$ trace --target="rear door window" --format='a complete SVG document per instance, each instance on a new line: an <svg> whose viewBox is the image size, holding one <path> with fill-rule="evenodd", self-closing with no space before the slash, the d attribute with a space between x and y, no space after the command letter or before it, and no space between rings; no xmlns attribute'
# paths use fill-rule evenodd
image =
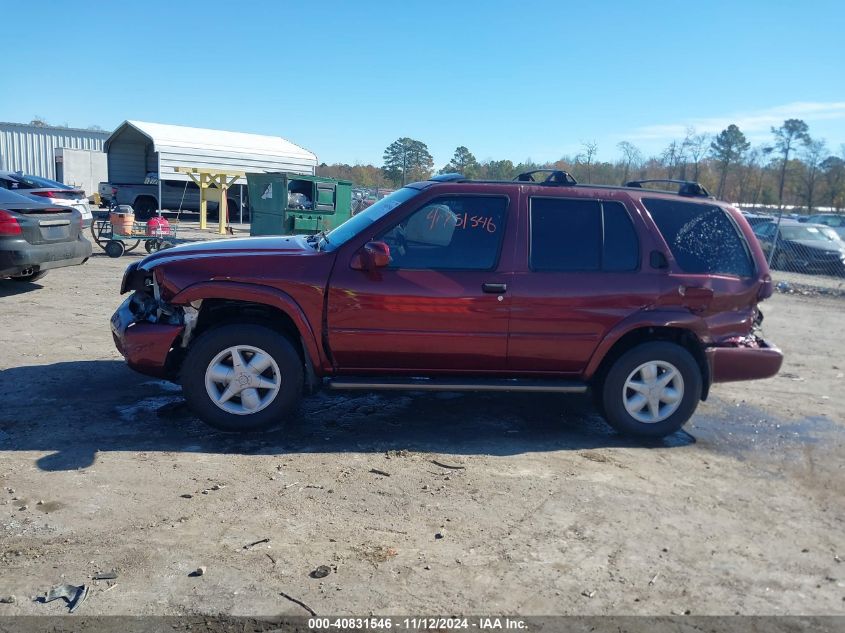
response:
<svg viewBox="0 0 845 633"><path fill-rule="evenodd" d="M720 274L747 277L752 275L754 269L747 246L738 229L725 211L717 205L645 197L642 202L651 215L681 269L685 272L693 274Z"/></svg>
<svg viewBox="0 0 845 633"><path fill-rule="evenodd" d="M530 200L531 236L530 265L532 270L566 272L589 271L602 271L615 272L636 270L639 263L639 245L634 227L626 208L618 202L605 202L589 199L536 198Z"/></svg>
<svg viewBox="0 0 845 633"><path fill-rule="evenodd" d="M639 247L635 230L627 210L620 202L603 202L604 240L602 269L606 271L630 271L638 268L639 260Z"/></svg>

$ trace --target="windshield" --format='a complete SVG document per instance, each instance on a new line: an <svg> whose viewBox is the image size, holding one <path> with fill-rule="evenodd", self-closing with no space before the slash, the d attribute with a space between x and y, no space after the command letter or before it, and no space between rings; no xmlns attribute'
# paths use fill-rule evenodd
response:
<svg viewBox="0 0 845 633"><path fill-rule="evenodd" d="M341 245L383 217L391 210L420 193L420 190L409 187L404 187L385 197L351 218L331 231L321 240L319 245L321 250L332 250Z"/></svg>
<svg viewBox="0 0 845 633"><path fill-rule="evenodd" d="M825 227L804 226L806 227L781 227L783 239L787 240L802 241L827 241L839 239L834 231Z"/></svg>
<svg viewBox="0 0 845 633"><path fill-rule="evenodd" d="M10 188L15 189L31 189L40 188L63 189L72 189L72 187L59 182L35 176L19 174L8 175L11 180L15 181ZM13 186L18 183L17 187Z"/></svg>

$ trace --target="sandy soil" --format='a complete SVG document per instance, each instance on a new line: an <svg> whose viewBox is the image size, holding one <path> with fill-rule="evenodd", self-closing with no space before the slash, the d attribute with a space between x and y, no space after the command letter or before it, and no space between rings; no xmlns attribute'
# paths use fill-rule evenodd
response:
<svg viewBox="0 0 845 633"><path fill-rule="evenodd" d="M114 261L99 254L83 267L57 270L30 288L0 280L0 597L16 596L15 604L0 603L0 614L62 614L68 610L61 600L42 605L32 599L58 583L89 584L90 592L79 614L308 614L281 593L297 598L319 614L497 613L530 614L845 614L845 500L843 446L845 435L845 342L842 335L842 298L779 295L767 302L765 330L787 353L783 374L766 382L717 386L685 430L653 445L622 439L611 432L583 399L530 395L319 395L306 402L301 417L288 430L236 438L211 431L184 410L178 388L130 372L114 349L108 327L122 270L135 254ZM94 573L114 570L117 579L92 581ZM321 564L330 569L323 579L309 576ZM188 576L202 565L205 575Z"/></svg>

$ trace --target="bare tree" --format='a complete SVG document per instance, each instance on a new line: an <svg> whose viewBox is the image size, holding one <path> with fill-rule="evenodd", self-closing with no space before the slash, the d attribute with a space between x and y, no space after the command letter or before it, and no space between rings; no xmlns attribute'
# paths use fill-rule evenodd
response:
<svg viewBox="0 0 845 633"><path fill-rule="evenodd" d="M818 182L822 175L822 171L821 166L827 151L827 148L824 140L816 140L808 139L805 146L802 156L804 167L802 177L804 188L804 197L808 212L812 213L813 206L815 201L814 197L817 189Z"/></svg>
<svg viewBox="0 0 845 633"><path fill-rule="evenodd" d="M738 201L745 202L756 203L762 178L758 174L762 174L761 164L762 150L759 148L754 148L745 154L744 164L740 165L740 175Z"/></svg>
<svg viewBox="0 0 845 633"><path fill-rule="evenodd" d="M845 160L839 156L831 155L826 158L821 164L821 168L824 174L826 194L826 199L829 205L838 211L845 200ZM845 156L845 147L843 147L843 156Z"/></svg>
<svg viewBox="0 0 845 633"><path fill-rule="evenodd" d="M638 167L642 162L642 155L639 149L634 145L627 141L622 141L616 146L622 153L623 157L624 169L622 182L623 184L628 181L629 174L632 167Z"/></svg>
<svg viewBox="0 0 845 633"><path fill-rule="evenodd" d="M591 170L593 160L597 153L598 147L597 142L594 141L590 142L582 142L581 144L584 151L575 159L583 161L586 165L587 182L591 182L592 173Z"/></svg>
<svg viewBox="0 0 845 633"><path fill-rule="evenodd" d="M701 161L705 156L709 148L710 136L705 133L698 134L694 127L689 127L682 145L692 161L693 169L693 173L692 177L695 182L699 180Z"/></svg>
<svg viewBox="0 0 845 633"><path fill-rule="evenodd" d="M676 174L676 170L681 173L680 165L685 160L682 145L675 140L673 140L661 155L661 160L666 170L667 178L671 180Z"/></svg>

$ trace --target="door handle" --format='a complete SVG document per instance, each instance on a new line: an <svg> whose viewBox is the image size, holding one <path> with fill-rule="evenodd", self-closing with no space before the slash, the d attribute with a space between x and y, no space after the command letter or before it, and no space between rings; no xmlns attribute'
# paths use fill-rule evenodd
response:
<svg viewBox="0 0 845 633"><path fill-rule="evenodd" d="M506 292L507 286L505 283L483 283L482 288L483 292L487 293L496 294L500 294Z"/></svg>

